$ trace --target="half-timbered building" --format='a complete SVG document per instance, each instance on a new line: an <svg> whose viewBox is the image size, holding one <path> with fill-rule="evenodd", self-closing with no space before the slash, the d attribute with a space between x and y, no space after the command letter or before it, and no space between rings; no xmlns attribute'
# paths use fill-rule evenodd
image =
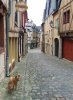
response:
<svg viewBox="0 0 73 100"><path fill-rule="evenodd" d="M62 42L62 57L68 59L68 60L73 61L73 0L62 0L61 3L59 11L59 21L60 23L59 32Z"/></svg>

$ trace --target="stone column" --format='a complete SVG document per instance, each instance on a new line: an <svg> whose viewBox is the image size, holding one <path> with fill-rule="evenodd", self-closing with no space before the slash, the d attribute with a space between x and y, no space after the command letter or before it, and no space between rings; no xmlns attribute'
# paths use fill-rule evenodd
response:
<svg viewBox="0 0 73 100"><path fill-rule="evenodd" d="M62 56L62 38L60 38L59 41L59 57L61 60Z"/></svg>

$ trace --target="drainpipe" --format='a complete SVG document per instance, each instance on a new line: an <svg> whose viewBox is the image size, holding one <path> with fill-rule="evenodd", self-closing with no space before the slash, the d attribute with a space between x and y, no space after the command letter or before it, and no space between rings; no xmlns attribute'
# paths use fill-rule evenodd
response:
<svg viewBox="0 0 73 100"><path fill-rule="evenodd" d="M5 69L6 73L5 71L6 77L9 77L9 49L8 51L9 47L9 23L10 11L11 11L10 6L6 14L6 68L5 66L6 70ZM9 7L11 2L10 1L10 0L9 1Z"/></svg>
<svg viewBox="0 0 73 100"><path fill-rule="evenodd" d="M8 34L9 30L9 17L7 12L6 17L6 77L10 76L9 75L9 63L8 59L9 57L8 53L8 49L9 45L8 47L9 43L9 32Z"/></svg>

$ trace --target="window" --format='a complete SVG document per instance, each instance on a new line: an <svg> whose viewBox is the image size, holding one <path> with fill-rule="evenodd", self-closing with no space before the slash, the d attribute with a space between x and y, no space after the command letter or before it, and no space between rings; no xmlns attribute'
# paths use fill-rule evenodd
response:
<svg viewBox="0 0 73 100"><path fill-rule="evenodd" d="M65 12L64 11L63 18L63 24L69 23L70 19L70 10L69 10Z"/></svg>
<svg viewBox="0 0 73 100"><path fill-rule="evenodd" d="M66 18L67 16L66 21L68 24L70 20L70 10L68 10L67 13Z"/></svg>
<svg viewBox="0 0 73 100"><path fill-rule="evenodd" d="M16 10L15 15L15 21L17 24L18 19L17 21L18 18L18 14Z"/></svg>
<svg viewBox="0 0 73 100"><path fill-rule="evenodd" d="M64 12L63 17L63 24L66 24L66 12Z"/></svg>
<svg viewBox="0 0 73 100"><path fill-rule="evenodd" d="M15 26L17 26L18 20L18 14L16 10L15 15ZM17 2L17 0L16 0L16 4Z"/></svg>

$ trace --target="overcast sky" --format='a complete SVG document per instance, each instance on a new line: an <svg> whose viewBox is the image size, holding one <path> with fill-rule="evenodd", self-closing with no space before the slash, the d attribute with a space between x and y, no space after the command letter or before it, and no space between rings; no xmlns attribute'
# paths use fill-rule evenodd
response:
<svg viewBox="0 0 73 100"><path fill-rule="evenodd" d="M43 13L45 6L45 4L46 0L27 0L28 10L28 18L32 20L33 20L33 21L36 25L40 25L42 23Z"/></svg>

